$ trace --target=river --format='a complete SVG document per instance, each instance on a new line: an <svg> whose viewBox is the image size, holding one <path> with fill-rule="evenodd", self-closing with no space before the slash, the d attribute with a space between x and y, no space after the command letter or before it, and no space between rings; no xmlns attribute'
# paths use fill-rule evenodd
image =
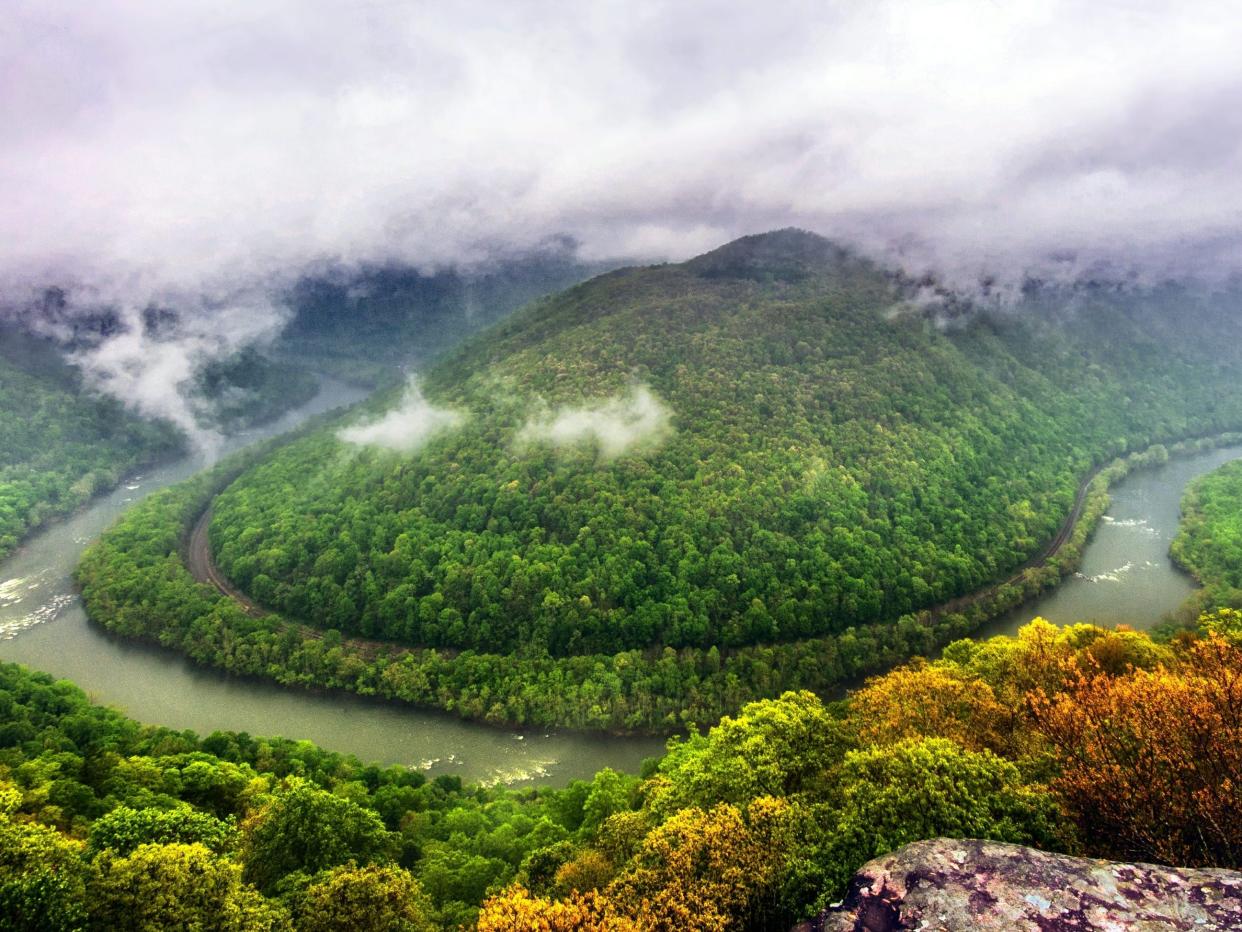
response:
<svg viewBox="0 0 1242 932"><path fill-rule="evenodd" d="M114 706L140 721L190 729L204 735L218 729L303 739L371 761L404 765L487 783L564 783L607 767L635 773L644 758L661 753L663 743L656 739L550 732L518 733L341 693L315 694L235 677L192 665L168 651L117 639L89 623L73 586L72 573L83 549L135 501L200 471L225 452L290 429L308 416L360 400L363 393L326 378L319 394L308 405L274 423L232 439L213 455L200 453L131 479L67 520L56 522L36 534L0 565L0 657L74 681L96 701ZM1038 614L1060 624L1082 621L1150 627L1176 608L1193 592L1193 581L1171 563L1167 550L1177 527L1180 500L1187 482L1242 454L1241 445L1173 459L1161 467L1137 471L1113 488L1111 505L1085 551L1080 571L1044 596L992 622L979 635L1011 633Z"/></svg>
<svg viewBox="0 0 1242 932"><path fill-rule="evenodd" d="M1242 447L1237 445L1170 459L1164 466L1137 470L1110 489L1111 504L1085 549L1079 571L1045 594L994 620L976 634L980 637L1012 633L1037 615L1061 625L1082 621L1111 625L1124 623L1139 629L1151 628L1176 609L1196 590L1194 580L1171 561L1168 551L1178 527L1182 494L1189 482L1242 455Z"/></svg>
<svg viewBox="0 0 1242 932"><path fill-rule="evenodd" d="M310 740L331 750L354 754L364 760L415 767L433 774L450 773L485 783L561 783L590 776L605 766L636 773L643 759L663 752L662 740L551 732L520 733L461 721L446 714L421 711L341 693L316 694L228 676L212 669L193 666L172 652L115 638L88 621L71 578L83 549L135 501L204 469L220 456L260 439L287 431L309 416L360 400L364 393L326 378L318 395L307 405L273 423L230 439L212 454L202 452L128 480L71 517L48 525L0 564L0 657L74 681L95 701L114 706L139 721L191 729L203 736L217 729Z"/></svg>

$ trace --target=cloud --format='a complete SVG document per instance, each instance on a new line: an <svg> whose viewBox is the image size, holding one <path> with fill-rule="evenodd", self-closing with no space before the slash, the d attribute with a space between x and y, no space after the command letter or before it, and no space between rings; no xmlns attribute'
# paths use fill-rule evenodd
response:
<svg viewBox="0 0 1242 932"><path fill-rule="evenodd" d="M342 429L338 433L339 439L351 444L378 447L407 455L415 452L436 435L458 426L465 420L461 414L450 409L436 407L425 399L415 380L411 379L399 405L376 419Z"/></svg>
<svg viewBox="0 0 1242 932"><path fill-rule="evenodd" d="M13 288L69 280L88 283L139 305L159 289L207 290L270 279L314 263L401 260L430 265L479 259L499 245L530 244L557 232L576 236L588 257L684 258L741 234L794 224L854 242L914 267L948 269L964 276L1108 261L1204 270L1242 266L1238 225L1242 212L1242 21L1228 4L1196 0L837 3L816 0L558 3L469 0L454 5L330 0L223 0L169 4L14 0L0 36L0 174L1 280Z"/></svg>
<svg viewBox="0 0 1242 932"><path fill-rule="evenodd" d="M662 442L671 430L670 411L645 385L635 385L626 392L593 405L577 407L563 406L552 412L530 418L516 436L518 445L545 443L560 449L588 443L596 445L601 459L612 459L628 452L648 449Z"/></svg>

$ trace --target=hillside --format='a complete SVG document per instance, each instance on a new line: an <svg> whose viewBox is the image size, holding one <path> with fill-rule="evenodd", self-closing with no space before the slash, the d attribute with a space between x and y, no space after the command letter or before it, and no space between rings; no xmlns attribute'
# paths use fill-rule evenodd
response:
<svg viewBox="0 0 1242 932"><path fill-rule="evenodd" d="M1185 490L1181 505L1182 514L1177 535L1170 547L1171 556L1178 564L1191 573L1203 588L1194 595L1180 613L1190 620L1198 611L1225 608L1233 609L1242 608L1242 461L1233 461L1198 479Z"/></svg>
<svg viewBox="0 0 1242 932"><path fill-rule="evenodd" d="M946 337L919 318L886 320L901 295L889 276L808 237L760 241L771 250L738 256L738 243L683 266L616 272L540 305L435 366L423 384L429 404L459 413L464 422L399 460L326 433L291 448L246 476L219 499L212 535L223 570L271 607L323 626L415 644L508 651L535 641L556 656L651 646L733 646L814 636L900 615L977 587L1028 558L1060 523L1078 478L1093 461L1138 444L1189 429L1189 397L1159 397L1125 372L1149 347L1131 345L1128 357L1099 374L1072 357L1034 358L1019 345L1027 334L981 323L965 334Z"/></svg>
<svg viewBox="0 0 1242 932"><path fill-rule="evenodd" d="M1242 426L1242 399L1228 389L1242 376L1241 335L1230 295L1209 298L1174 288L1135 293L1089 285L1071 292L1033 287L1024 306L1004 314L969 312L946 323L940 307L918 307L908 282L809 234L785 231L738 241L685 264L615 271L529 307L439 361L416 388L375 398L370 414L301 438L243 473L215 500L210 536L218 568L254 600L309 628L242 619L222 608L151 613L134 596L190 583L166 574L129 588L126 559L157 568L167 551L123 552L134 540L160 541L144 523L172 521L161 534L183 535L187 504L153 504L86 561L82 575L91 614L111 629L156 640L236 671L387 695L499 721L666 728L693 716L712 717L781 688L824 688L970 630L990 608L960 606L938 618L914 613L1004 579L995 608L1049 582L1073 563L1072 550L1046 571L1014 575L1061 530L1090 468L1152 443Z"/></svg>
<svg viewBox="0 0 1242 932"><path fill-rule="evenodd" d="M116 484L128 471L179 451L183 441L171 424L146 422L126 412L118 401L85 390L77 373L48 345L7 326L0 326L0 558L12 550L26 533L54 515L65 514L90 499L93 494Z"/></svg>

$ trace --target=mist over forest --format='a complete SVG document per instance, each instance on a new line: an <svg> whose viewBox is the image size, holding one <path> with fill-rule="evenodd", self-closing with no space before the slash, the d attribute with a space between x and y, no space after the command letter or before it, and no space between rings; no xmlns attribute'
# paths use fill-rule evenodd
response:
<svg viewBox="0 0 1242 932"><path fill-rule="evenodd" d="M161 385L187 377L198 361L271 341L291 319L287 294L315 281L358 278L427 304L383 269L443 276L554 246L555 261L585 263L584 271L633 261L682 260L745 233L793 225L816 231L905 271L1008 297L1026 281L1227 279L1239 270L1237 66L1234 17L1220 4L1046 4L830 5L784 2L744 13L733 4L597 4L588 12L474 2L446 11L322 0L308 6L284 2L193 4L174 13L147 6L18 3L1 40L7 67L0 103L13 129L3 141L0 291L7 316L41 332L109 337L76 357L89 379L141 411L156 413ZM156 340L142 322L166 308L177 323ZM187 427L189 412L166 404L160 413ZM548 290L570 283L563 269Z"/></svg>
<svg viewBox="0 0 1242 932"><path fill-rule="evenodd" d="M1242 40L1238 11L1213 0L1102 2L611 0L587 4L358 0L12 1L0 27L0 917L0 932L115 930L599 932L878 929L1242 928Z"/></svg>

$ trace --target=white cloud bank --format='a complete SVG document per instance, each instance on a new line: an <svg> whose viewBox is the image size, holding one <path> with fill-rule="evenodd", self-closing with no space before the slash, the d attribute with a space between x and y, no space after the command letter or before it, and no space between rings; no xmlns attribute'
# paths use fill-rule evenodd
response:
<svg viewBox="0 0 1242 932"><path fill-rule="evenodd" d="M407 455L415 452L436 435L459 426L464 420L463 414L450 409L436 407L426 400L415 381L411 380L399 405L376 419L342 429L338 433L339 439L351 444L377 447Z"/></svg>
<svg viewBox="0 0 1242 932"><path fill-rule="evenodd" d="M1214 0L833 1L829 0L603 0L586 4L473 0L444 4L302 0L187 0L173 4L122 0L9 0L0 32L0 232L0 283L88 281L142 301L159 286L258 280L319 260L453 262L561 232L578 238L588 256L686 257L739 235L793 224L891 252L910 265L1002 273L1048 258L1242 266L1242 22L1235 5Z"/></svg>
<svg viewBox="0 0 1242 932"><path fill-rule="evenodd" d="M567 448L589 443L596 445L601 459L612 459L629 452L647 450L658 446L671 431L671 412L646 385L635 385L626 392L589 406L575 407L563 406L553 412L530 418L519 432L517 438L519 446L531 444L549 444L558 448Z"/></svg>

